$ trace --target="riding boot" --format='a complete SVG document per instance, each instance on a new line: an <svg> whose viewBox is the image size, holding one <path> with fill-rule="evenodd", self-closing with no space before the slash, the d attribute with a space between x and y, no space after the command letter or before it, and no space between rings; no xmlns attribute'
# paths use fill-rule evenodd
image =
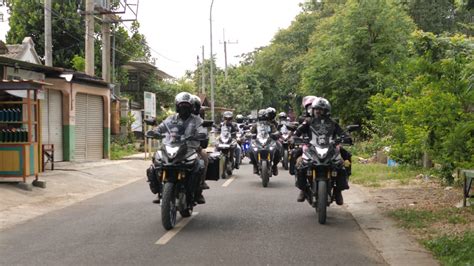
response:
<svg viewBox="0 0 474 266"><path fill-rule="evenodd" d="M258 174L258 166L255 164L253 164L253 172L254 174Z"/></svg>
<svg viewBox="0 0 474 266"><path fill-rule="evenodd" d="M152 202L156 204L160 204L161 201L159 193L156 198L156 200L155 198Z"/></svg>
<svg viewBox="0 0 474 266"><path fill-rule="evenodd" d="M272 167L272 171L274 176L277 176L278 174L278 164L273 164Z"/></svg>
<svg viewBox="0 0 474 266"><path fill-rule="evenodd" d="M301 189L297 198L297 202L304 202L305 198L305 192L302 190Z"/></svg>
<svg viewBox="0 0 474 266"><path fill-rule="evenodd" d="M200 190L195 196L195 202L198 204L205 204L206 201L205 200L204 196L202 194L202 190Z"/></svg>
<svg viewBox="0 0 474 266"><path fill-rule="evenodd" d="M343 205L343 199L342 192L341 190L336 188L335 190L334 188L334 192L335 200L337 205Z"/></svg>

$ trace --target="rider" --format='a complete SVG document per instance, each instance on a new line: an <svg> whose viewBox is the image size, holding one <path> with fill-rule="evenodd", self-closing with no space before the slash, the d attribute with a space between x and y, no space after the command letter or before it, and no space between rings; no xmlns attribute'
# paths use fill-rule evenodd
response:
<svg viewBox="0 0 474 266"><path fill-rule="evenodd" d="M311 118L311 105L315 100L319 99L319 97L310 95L308 96L303 97L302 102L302 107L304 108L304 112L298 119L298 121L300 125ZM292 175L296 174L295 173L295 169L296 159L302 155L302 151L301 147L297 147L292 150L292 152L290 160L289 173Z"/></svg>
<svg viewBox="0 0 474 266"><path fill-rule="evenodd" d="M176 95L175 99L175 103L176 113L170 116L159 125L156 129L157 132L161 134L168 132L168 128L174 127L178 127L181 132L186 136L194 136L201 132L201 125L203 121L200 117L193 114L193 104L192 95L186 92L181 92ZM195 199L196 203L200 204L204 204L205 200L202 194L202 188L199 186L197 186L195 192ZM189 140L187 144L188 148L195 149L198 151L201 147L200 142L196 140ZM159 203L159 198L153 202Z"/></svg>
<svg viewBox="0 0 474 266"><path fill-rule="evenodd" d="M257 134L257 127L259 123L267 123L270 129L270 132L267 133L271 134L278 133L276 126L268 120L267 113L268 108L266 109L260 109L258 112L257 118L257 122L252 126L251 131L252 134ZM280 152L281 148L277 148L274 154L274 158L272 168L273 175L278 175L278 163L280 162L281 156ZM258 172L258 167L257 163L258 163L255 157L253 152L250 153L250 158L251 162L253 165L253 170L256 175ZM278 141L277 144L278 146Z"/></svg>
<svg viewBox="0 0 474 266"><path fill-rule="evenodd" d="M347 135L342 129L334 120L330 118L331 106L328 100L324 98L320 98L312 102L312 119L308 119L296 129L295 133L296 137L305 134L310 137L313 134L318 134L331 135L333 139L337 139L337 137L343 137ZM336 189L334 190L336 203L339 205L343 204L342 190L349 189L346 170L344 167L344 162L342 158L339 154L335 163L338 174L336 182ZM305 173L299 171L302 163L302 157L300 156L297 160L296 169L297 167L297 187L301 190L297 200L299 202L303 202L305 198L305 194L309 189ZM337 142L337 150L340 150L340 146Z"/></svg>
<svg viewBox="0 0 474 266"><path fill-rule="evenodd" d="M208 137L200 143L200 148L198 149L198 153L203 161L204 161L204 170L201 177L201 182L200 184L202 189L209 189L209 185L205 182L209 160L208 155L205 149L207 148L209 140L209 138ZM201 105L201 101L199 97L195 95L192 95L193 113L196 116L200 117L204 119L202 110ZM206 128L202 127L200 129L200 133L204 133L207 137L208 135L208 133Z"/></svg>
<svg viewBox="0 0 474 266"><path fill-rule="evenodd" d="M217 127L217 132L220 132L222 127L227 127L232 135L235 135L239 130L237 125L233 120L233 113L230 111L225 111L223 114L223 118L224 120L218 128ZM240 160L237 159L240 158L241 154L241 150L240 145L236 145L235 149L234 150L234 156L235 168L239 170L239 164Z"/></svg>

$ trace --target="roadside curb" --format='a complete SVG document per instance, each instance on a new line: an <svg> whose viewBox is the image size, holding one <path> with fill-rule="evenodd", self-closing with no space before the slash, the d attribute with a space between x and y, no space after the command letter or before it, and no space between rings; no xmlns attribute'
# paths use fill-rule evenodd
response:
<svg viewBox="0 0 474 266"><path fill-rule="evenodd" d="M415 265L419 266L424 265L439 265L439 262L435 260L430 252L425 249L419 244L405 231L397 226L395 222L389 218L385 217L375 204L371 202L366 189L357 185L351 184L351 189L344 193L348 203L346 204L347 208L351 213L361 228L377 250L389 265Z"/></svg>

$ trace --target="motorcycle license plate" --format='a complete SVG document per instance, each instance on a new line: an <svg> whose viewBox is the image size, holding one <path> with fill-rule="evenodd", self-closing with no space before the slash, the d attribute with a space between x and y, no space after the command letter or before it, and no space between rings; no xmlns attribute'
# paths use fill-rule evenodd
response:
<svg viewBox="0 0 474 266"><path fill-rule="evenodd" d="M228 144L219 144L218 147L221 148L228 148L231 146Z"/></svg>

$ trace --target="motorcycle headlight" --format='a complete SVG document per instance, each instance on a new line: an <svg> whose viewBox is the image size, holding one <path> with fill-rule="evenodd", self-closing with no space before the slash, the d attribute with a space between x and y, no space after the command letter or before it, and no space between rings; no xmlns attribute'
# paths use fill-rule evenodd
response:
<svg viewBox="0 0 474 266"><path fill-rule="evenodd" d="M267 142L267 138L263 138L259 137L258 139L257 137L258 142L263 145Z"/></svg>
<svg viewBox="0 0 474 266"><path fill-rule="evenodd" d="M167 155L170 159L172 159L176 156L179 149L179 147L177 147L165 146L165 148Z"/></svg>
<svg viewBox="0 0 474 266"><path fill-rule="evenodd" d="M322 148L316 147L316 151L319 158L325 158L327 155L329 149L327 148Z"/></svg>

